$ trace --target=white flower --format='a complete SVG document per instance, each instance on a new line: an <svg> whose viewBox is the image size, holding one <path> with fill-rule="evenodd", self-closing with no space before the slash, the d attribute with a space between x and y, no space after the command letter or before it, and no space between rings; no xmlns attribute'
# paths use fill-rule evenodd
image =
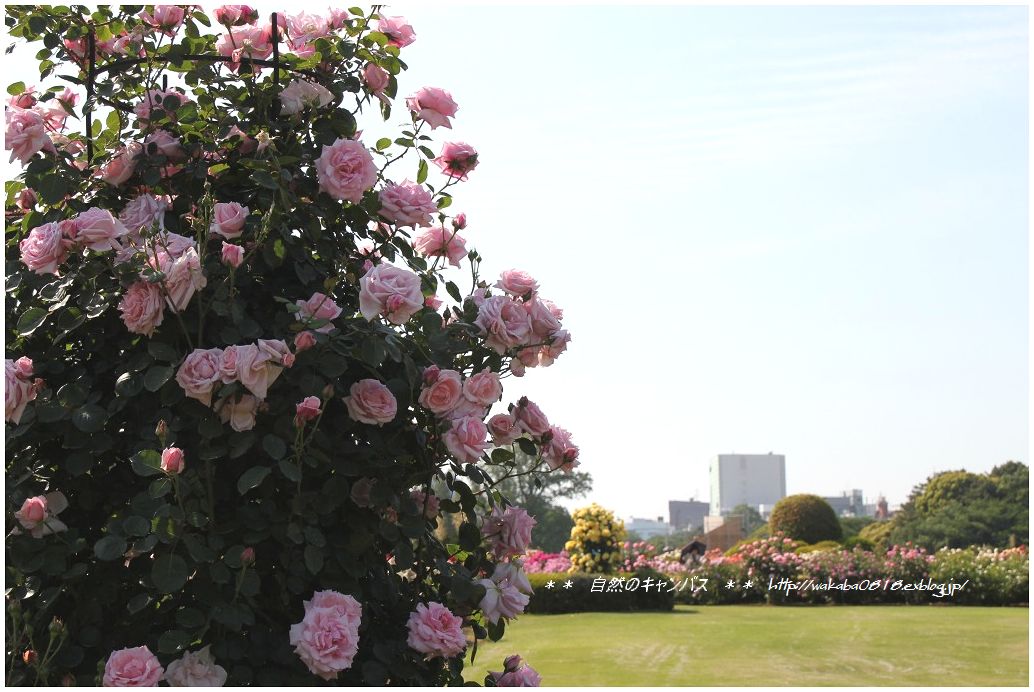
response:
<svg viewBox="0 0 1034 692"><path fill-rule="evenodd" d="M224 685L227 677L227 672L223 667L216 665L209 649L209 645L196 652L185 652L182 658L170 663L167 669L165 679L170 686L194 686L219 687Z"/></svg>
<svg viewBox="0 0 1034 692"><path fill-rule="evenodd" d="M321 85L303 80L294 80L281 92L280 97L282 106L281 113L288 115L298 114L307 107L313 107L320 108L330 104L333 100L333 94L327 89Z"/></svg>

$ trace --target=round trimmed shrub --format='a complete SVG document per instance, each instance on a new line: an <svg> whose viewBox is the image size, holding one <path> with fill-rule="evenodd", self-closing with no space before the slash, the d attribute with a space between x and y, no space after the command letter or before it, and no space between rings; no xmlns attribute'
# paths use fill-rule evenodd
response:
<svg viewBox="0 0 1034 692"><path fill-rule="evenodd" d="M780 532L793 539L812 544L828 540L838 541L842 535L842 530L838 519L832 507L824 500L816 495L806 494L799 494L784 498L778 502L774 508L768 523L773 533Z"/></svg>

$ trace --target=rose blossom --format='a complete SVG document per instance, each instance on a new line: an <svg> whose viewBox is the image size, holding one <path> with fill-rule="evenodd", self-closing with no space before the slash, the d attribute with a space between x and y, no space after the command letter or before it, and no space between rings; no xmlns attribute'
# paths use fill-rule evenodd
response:
<svg viewBox="0 0 1034 692"><path fill-rule="evenodd" d="M37 203L38 199L36 192L31 188L24 188L16 195L16 203L19 209L23 211L29 211L33 209Z"/></svg>
<svg viewBox="0 0 1034 692"><path fill-rule="evenodd" d="M463 394L469 400L485 407L490 406L501 398L502 392L502 386L498 375L487 367L480 372L469 376L463 386Z"/></svg>
<svg viewBox="0 0 1034 692"><path fill-rule="evenodd" d="M27 358L23 357L15 361L5 358L5 420L18 425L28 403L36 398L38 386L29 379L32 375L32 361Z"/></svg>
<svg viewBox="0 0 1034 692"><path fill-rule="evenodd" d="M167 303L178 312L182 312L186 308L195 292L207 286L207 280L202 272L199 258L196 250L192 247L171 261L167 260L161 263L162 270L165 274L164 285L168 292Z"/></svg>
<svg viewBox="0 0 1034 692"><path fill-rule="evenodd" d="M153 111L160 110L166 113L166 118L175 119L175 110L168 112L165 111L165 100L171 97L177 101L175 109L187 103L189 99L184 93L174 90L158 90L154 89L148 91L144 98L134 106L134 112L139 119L144 122L148 121Z"/></svg>
<svg viewBox="0 0 1034 692"><path fill-rule="evenodd" d="M360 311L365 318L371 321L379 314L385 315L389 322L397 325L405 323L415 312L423 308L423 300L420 277L413 272L387 264L382 264L373 268L360 279Z"/></svg>
<svg viewBox="0 0 1034 692"><path fill-rule="evenodd" d="M350 492L350 497L353 503L360 507L367 508L372 506L371 497L371 491L376 482L376 478L362 477L355 481Z"/></svg>
<svg viewBox="0 0 1034 692"><path fill-rule="evenodd" d="M149 230L157 223L159 230L164 230L164 214L170 205L168 199L149 194L141 194L130 201L119 215L119 220L126 228L131 235L139 234L144 229Z"/></svg>
<svg viewBox="0 0 1034 692"><path fill-rule="evenodd" d="M176 379L188 397L196 399L206 406L211 406L212 392L213 388L220 380L220 372L223 350L216 348L211 349L196 349L189 354L177 371Z"/></svg>
<svg viewBox="0 0 1034 692"><path fill-rule="evenodd" d="M223 400L219 412L220 418L224 423L229 422L233 430L240 432L251 430L256 425L256 414L260 400L250 394L242 394L239 401L235 401L232 396Z"/></svg>
<svg viewBox="0 0 1034 692"><path fill-rule="evenodd" d="M532 528L536 525L536 520L528 515L526 511L521 508L511 506L500 512L500 507L495 507L490 516L486 516L482 530L484 536L492 541L492 549L498 560L521 555L526 551L530 543Z"/></svg>
<svg viewBox="0 0 1034 692"><path fill-rule="evenodd" d="M561 354L565 352L571 339L569 332L566 330L559 330L551 335L551 343L542 347L539 356L539 364L544 367L550 366Z"/></svg>
<svg viewBox="0 0 1034 692"><path fill-rule="evenodd" d="M462 376L459 372L452 370L442 370L435 373L435 379L430 383L424 385L418 399L420 405L439 415L445 414L456 406L463 394Z"/></svg>
<svg viewBox="0 0 1034 692"><path fill-rule="evenodd" d="M134 173L138 157L144 148L139 142L132 142L128 145L120 148L108 163L100 169L99 174L104 181L116 187L127 181Z"/></svg>
<svg viewBox="0 0 1034 692"><path fill-rule="evenodd" d="M432 130L440 126L451 128L450 117L454 116L459 108L448 91L434 87L424 87L406 99L407 106L417 119L425 121L430 125Z"/></svg>
<svg viewBox="0 0 1034 692"><path fill-rule="evenodd" d="M161 456L161 469L170 475L176 475L182 472L184 465L184 453L182 449L174 447L170 447L163 450Z"/></svg>
<svg viewBox="0 0 1034 692"><path fill-rule="evenodd" d="M158 29L163 33L170 36L174 35L177 29L184 20L185 15L185 11L182 7L174 5L155 5L153 14L145 11L140 13L140 18L149 25Z"/></svg>
<svg viewBox="0 0 1034 692"><path fill-rule="evenodd" d="M466 416L452 420L452 427L443 435L443 440L450 453L462 462L475 463L484 452L488 445L486 440L488 431L484 423L480 418L472 416Z"/></svg>
<svg viewBox="0 0 1034 692"><path fill-rule="evenodd" d="M413 239L413 249L425 256L439 256L446 257L453 266L460 267L460 262L466 255L465 239L456 232L448 230L442 226L438 226L423 231Z"/></svg>
<svg viewBox="0 0 1034 692"><path fill-rule="evenodd" d="M331 321L341 315L342 309L333 299L320 292L316 292L307 301L297 300L295 304L299 308L297 314L301 321L328 320L326 324L314 330L320 333L330 333L335 327Z"/></svg>
<svg viewBox="0 0 1034 692"><path fill-rule="evenodd" d="M524 307L528 315L534 335L540 339L546 339L556 332L561 329L561 323L550 308L546 301L542 301L536 297L524 303Z"/></svg>
<svg viewBox="0 0 1034 692"><path fill-rule="evenodd" d="M505 296L493 296L486 299L481 305L475 323L486 337L486 344L502 355L508 349L526 343L531 331L531 323L527 313L520 303L516 302Z"/></svg>
<svg viewBox="0 0 1034 692"><path fill-rule="evenodd" d="M296 415L295 419L296 425L302 425L304 422L316 419L320 414L320 410L321 402L319 398L314 396L308 396L296 405Z"/></svg>
<svg viewBox="0 0 1034 692"><path fill-rule="evenodd" d="M28 531L34 538L38 538L67 530L67 526L55 516L67 508L68 504L67 498L59 490L43 495L27 498L23 503L20 509L13 514L23 529ZM21 534L21 530L16 527L16 532Z"/></svg>
<svg viewBox="0 0 1034 692"><path fill-rule="evenodd" d="M13 162L16 158L24 165L41 149L54 147L47 133L43 117L36 111L18 108L8 108L5 114L6 120L5 147L12 152L9 161Z"/></svg>
<svg viewBox="0 0 1034 692"><path fill-rule="evenodd" d="M260 27L244 26L230 30L219 38L216 43L217 52L223 56L231 58L227 65L234 72L238 71L241 58L263 59L267 58L272 54L271 25Z"/></svg>
<svg viewBox="0 0 1034 692"><path fill-rule="evenodd" d="M460 142L449 142L444 144L441 154L433 162L448 176L456 178L461 181L467 181L467 174L475 169L479 162L477 152L471 145Z"/></svg>
<svg viewBox="0 0 1034 692"><path fill-rule="evenodd" d="M570 472L579 465L578 459L579 449L572 441L570 432L558 426L550 426L551 438L543 451L543 456L552 470L561 469L566 472Z"/></svg>
<svg viewBox="0 0 1034 692"><path fill-rule="evenodd" d="M249 6L245 5L224 5L219 7L215 8L214 13L217 22L225 26L235 26L254 23L258 18L258 11Z"/></svg>
<svg viewBox="0 0 1034 692"><path fill-rule="evenodd" d="M315 162L320 188L336 199L359 203L365 191L371 189L377 181L377 168L368 150L361 143L348 139L338 139L331 145L324 145L320 156Z"/></svg>
<svg viewBox="0 0 1034 692"><path fill-rule="evenodd" d="M398 225L409 226L426 226L431 224L431 215L437 212L437 207L427 189L422 185L407 180L399 184L389 183L379 192L379 199L381 204L380 215L384 218Z"/></svg>
<svg viewBox="0 0 1034 692"><path fill-rule="evenodd" d="M299 657L312 673L326 680L336 679L340 671L350 668L358 649L359 635L358 630L361 618L361 605L352 597L332 591L323 591L315 593L312 600L304 603L305 613L301 621L291 626L289 633L289 639Z"/></svg>
<svg viewBox="0 0 1034 692"><path fill-rule="evenodd" d="M316 338L312 331L304 331L297 334L294 340L295 352L300 353L313 347L316 343Z"/></svg>
<svg viewBox="0 0 1034 692"><path fill-rule="evenodd" d="M456 656L463 652L466 647L466 639L462 629L463 619L453 614L442 603L432 602L428 604L419 603L415 611L411 613L407 624L409 632L407 642L410 647L419 652L426 654L426 658Z"/></svg>
<svg viewBox="0 0 1034 692"><path fill-rule="evenodd" d="M439 513L440 507L440 499L433 493L426 494L420 489L411 490L410 496L422 513L425 519L429 521L434 521Z"/></svg>
<svg viewBox="0 0 1034 692"><path fill-rule="evenodd" d="M533 295L539 286L538 282L525 271L514 269L509 269L502 272L500 280L494 285L517 298L523 297L529 294Z"/></svg>
<svg viewBox="0 0 1034 692"><path fill-rule="evenodd" d="M221 245L221 261L225 264L233 268L237 268L242 264L244 256L244 250L241 246L223 241Z"/></svg>
<svg viewBox="0 0 1034 692"><path fill-rule="evenodd" d="M127 648L112 652L107 660L103 676L103 686L110 687L149 687L156 686L163 678L165 672L157 658L145 645L133 648Z"/></svg>
<svg viewBox="0 0 1034 692"><path fill-rule="evenodd" d="M383 92L390 85L390 76L388 72L375 63L367 63L362 74L364 81L372 93L379 97L383 96Z"/></svg>
<svg viewBox="0 0 1034 692"><path fill-rule="evenodd" d="M213 211L213 217L209 232L230 240L240 237L249 211L248 207L243 206L235 202L215 203Z"/></svg>
<svg viewBox="0 0 1034 692"><path fill-rule="evenodd" d="M108 211L96 207L92 207L81 213L74 220L76 231L75 239L77 244L83 245L94 251L104 251L120 247L114 241L128 233L126 227Z"/></svg>
<svg viewBox="0 0 1034 692"><path fill-rule="evenodd" d="M522 593L530 595L534 592L523 568L523 562L518 559L513 559L509 562L503 562L497 563L494 570L491 578L495 583L500 584L505 582L513 585Z"/></svg>
<svg viewBox="0 0 1034 692"><path fill-rule="evenodd" d="M522 614L529 601L529 596L522 593L514 585L507 582L498 583L490 579L482 579L477 582L485 587L486 591L485 595L480 602L479 606L488 621L495 625L502 618L510 619Z"/></svg>
<svg viewBox="0 0 1034 692"><path fill-rule="evenodd" d="M492 438L493 443L498 446L508 445L513 443L523 432L518 426L515 417L510 414L499 413L493 416L487 421L487 426Z"/></svg>
<svg viewBox="0 0 1034 692"><path fill-rule="evenodd" d="M216 665L209 650L211 646L206 646L197 652L185 652L181 658L169 664L165 678L166 682L171 686L197 686L220 687L226 683L227 673L223 666Z"/></svg>
<svg viewBox="0 0 1034 692"><path fill-rule="evenodd" d="M524 687L539 687L541 682L541 677L535 670L522 661L520 656L515 655L505 658L503 672L489 672L497 687L511 686Z"/></svg>
<svg viewBox="0 0 1034 692"><path fill-rule="evenodd" d="M236 349L236 370L239 381L253 394L262 401L267 396L269 386L278 378L282 371L279 358L274 358L257 345L238 345Z"/></svg>
<svg viewBox="0 0 1034 692"><path fill-rule="evenodd" d="M322 108L333 102L334 94L320 84L304 80L296 79L280 92L281 114L292 115L300 113L307 107Z"/></svg>
<svg viewBox="0 0 1034 692"><path fill-rule="evenodd" d="M147 135L144 139L143 144L146 151L150 154L152 151L150 147L153 144L155 148L154 154L165 156L169 161L174 162L182 161L186 158L185 153L179 139L175 137L167 131L163 129L159 129Z"/></svg>
<svg viewBox="0 0 1034 692"><path fill-rule="evenodd" d="M540 437L546 433L549 429L549 422L545 415L537 405L524 397L519 400L514 414L520 429L536 437Z"/></svg>
<svg viewBox="0 0 1034 692"><path fill-rule="evenodd" d="M287 32L288 38L287 45L291 52L300 57L307 58L315 54L314 42L318 39L329 35L331 31L327 19L304 11L287 17Z"/></svg>
<svg viewBox="0 0 1034 692"><path fill-rule="evenodd" d="M7 101L9 106L22 109L30 109L38 102L35 94L37 86L33 85L26 88L19 94L11 96Z"/></svg>
<svg viewBox="0 0 1034 692"><path fill-rule="evenodd" d="M377 22L377 31L387 36L389 40L389 44L400 48L412 44L415 40L415 33L404 17L398 16L389 17L382 15L378 15Z"/></svg>
<svg viewBox="0 0 1034 692"><path fill-rule="evenodd" d="M394 396L387 387L376 379L363 379L351 385L350 396L343 398L352 419L363 423L380 425L391 422L397 414L397 402Z"/></svg>
<svg viewBox="0 0 1034 692"><path fill-rule="evenodd" d="M68 232L74 229L74 225L58 222L40 225L32 229L27 236L19 242L19 250L21 254L21 260L27 268L38 274L58 274L58 268L67 258L68 252L73 242L68 236Z"/></svg>
<svg viewBox="0 0 1034 692"><path fill-rule="evenodd" d="M161 324L163 320L165 303L158 285L143 281L137 281L128 288L118 306L123 321L130 332L151 336L155 328Z"/></svg>

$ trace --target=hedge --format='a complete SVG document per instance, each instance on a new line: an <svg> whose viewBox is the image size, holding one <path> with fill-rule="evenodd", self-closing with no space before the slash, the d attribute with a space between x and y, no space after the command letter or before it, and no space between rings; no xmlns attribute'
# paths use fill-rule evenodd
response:
<svg viewBox="0 0 1034 692"><path fill-rule="evenodd" d="M661 574L652 570L640 570L633 574L611 575L576 573L535 573L527 575L534 591L526 612L539 614L590 612L670 611L674 608L679 579ZM658 580L664 583L658 591ZM570 580L571 587L564 586ZM593 591L594 584L598 590Z"/></svg>

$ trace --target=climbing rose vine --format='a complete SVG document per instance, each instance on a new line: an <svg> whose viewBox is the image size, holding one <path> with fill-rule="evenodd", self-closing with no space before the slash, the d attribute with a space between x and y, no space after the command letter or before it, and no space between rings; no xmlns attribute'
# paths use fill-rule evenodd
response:
<svg viewBox="0 0 1034 692"><path fill-rule="evenodd" d="M365 684L457 685L480 640L500 638L532 594L522 564L536 522L493 487L514 471L515 446L539 459L534 473L567 472L579 464L577 445L534 401L506 399L504 380L553 363L570 344L561 309L544 297L534 276L513 268L482 279L476 221L453 211L454 194L470 176L488 175L475 146L462 141L462 96L429 84L398 98L404 51L418 36L405 18L356 9L264 16L248 6L226 5L208 14L194 6L13 6L5 10L9 34L36 53L40 83L8 86L5 146L20 173L6 184L6 683L137 686ZM499 686L537 686L540 676L518 655L511 655L481 682ZM388 127L394 135L374 138L362 131Z"/></svg>

